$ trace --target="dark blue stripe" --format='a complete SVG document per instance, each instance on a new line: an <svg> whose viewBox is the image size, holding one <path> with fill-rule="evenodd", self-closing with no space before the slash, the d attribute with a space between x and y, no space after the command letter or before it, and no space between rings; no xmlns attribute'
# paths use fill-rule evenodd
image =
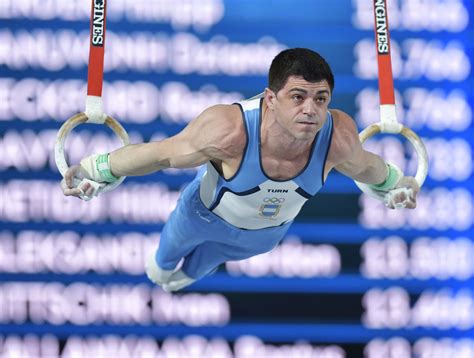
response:
<svg viewBox="0 0 474 358"><path fill-rule="evenodd" d="M329 152L331 146L333 135L334 124L334 120L332 114L330 113L331 124L329 125L331 126L330 131L330 135L327 148L326 147L326 152L322 165L322 167L321 182L323 186L325 182L324 173L325 166Z"/></svg>
<svg viewBox="0 0 474 358"><path fill-rule="evenodd" d="M230 190L230 189L226 187L222 187L219 192L218 196L213 204L209 209L211 211L215 209L219 204L223 196L226 192L230 192L238 196L244 196L252 194L257 192L261 190L259 186L258 186L243 192L234 192Z"/></svg>
<svg viewBox="0 0 474 358"><path fill-rule="evenodd" d="M440 290L448 288L456 293L474 284L474 278L463 280L449 279L445 280L431 279L424 280L411 278L389 279L370 279L358 274L340 274L334 277L296 278L266 277L231 276L224 272L218 272L200 280L188 287L184 288L182 292L216 292L227 293L236 292L241 294L258 292L263 293L302 294L300 293L315 294L363 294L372 288L387 289L395 286L403 288L410 294L420 294L428 290ZM151 287L157 287L146 278L145 274L137 275L130 275L125 273L113 274L99 274L95 273L73 274L40 273L36 274L14 273L1 273L0 280L2 285L10 283L60 283L66 285L77 283L108 285L116 284L132 286L145 284Z"/></svg>
<svg viewBox="0 0 474 358"><path fill-rule="evenodd" d="M288 234L300 236L303 242L311 243L309 242L319 243L323 242L345 244L361 244L365 242L368 236L378 236L382 237L394 235L403 236L404 240L410 243L415 239L421 236L457 238L464 236L472 237L472 233L470 229L458 230L451 229L445 230L439 230L430 228L426 229L413 228L408 232L404 226L395 229L379 228L373 229L365 228L358 224L343 221L335 223L318 223L300 222L297 221L291 225ZM50 231L63 231L70 230L82 235L92 232L97 235L109 234L114 235L129 233L135 233L148 234L159 233L163 228L163 224L122 224L109 222L100 224L66 223L30 222L25 227L25 223L17 223L2 221L0 219L0 230L16 234L22 231L27 230L39 231L44 233Z"/></svg>
<svg viewBox="0 0 474 358"><path fill-rule="evenodd" d="M233 105L237 105L240 109L244 126L246 138L246 143L243 152L242 157L237 170L230 178L226 179L220 172L214 163L211 160L211 164L219 175L225 182L229 182L233 180L239 174L246 156L249 144L250 139L250 135L248 127L245 118L245 114L242 105L239 103L233 103Z"/></svg>
<svg viewBox="0 0 474 358"><path fill-rule="evenodd" d="M294 191L297 193L307 199L311 198L313 196L307 192L300 187L299 187Z"/></svg>
<svg viewBox="0 0 474 358"><path fill-rule="evenodd" d="M112 334L124 336L128 335L151 336L157 339L164 339L172 335L181 338L190 335L199 335L207 338L220 337L232 341L244 335L256 336L265 341L270 342L301 340L308 340L312 342L351 343L364 343L375 338L385 338L402 337L412 341L428 336L438 339L448 337L458 338L465 337L472 337L474 329L465 330L447 329L448 330L417 328L393 329L371 329L359 324L350 323L346 324L335 324L281 323L271 322L253 323L243 322L228 324L224 326L210 326L192 327L181 325L161 325L157 324L141 325L93 325L82 326L70 324L59 325L45 324L40 325L28 323L19 325L13 324L0 324L0 333L22 335L31 334L52 334L63 339L73 335L87 336L94 335L102 336Z"/></svg>

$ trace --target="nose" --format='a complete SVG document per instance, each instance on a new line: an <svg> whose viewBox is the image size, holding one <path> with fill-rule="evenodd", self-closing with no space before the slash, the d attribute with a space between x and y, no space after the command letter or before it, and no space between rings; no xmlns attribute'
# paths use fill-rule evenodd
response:
<svg viewBox="0 0 474 358"><path fill-rule="evenodd" d="M304 114L312 117L316 115L316 104L312 101L314 100L307 99L309 100L305 101L303 108L303 112Z"/></svg>

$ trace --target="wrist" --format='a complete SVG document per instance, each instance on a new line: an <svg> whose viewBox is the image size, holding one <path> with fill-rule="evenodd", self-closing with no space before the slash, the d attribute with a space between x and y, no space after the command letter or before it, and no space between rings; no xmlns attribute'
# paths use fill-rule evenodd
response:
<svg viewBox="0 0 474 358"><path fill-rule="evenodd" d="M401 179L404 176L402 171L395 165L390 163L386 163L387 169L387 175L385 179L382 183L378 184L369 184L370 188L374 190L381 191L388 191L395 188L398 183Z"/></svg>
<svg viewBox="0 0 474 358"><path fill-rule="evenodd" d="M110 156L108 152L104 154L94 154L83 159L80 163L81 166L92 180L98 182L105 182L110 183L114 182L119 178L112 174L110 166Z"/></svg>

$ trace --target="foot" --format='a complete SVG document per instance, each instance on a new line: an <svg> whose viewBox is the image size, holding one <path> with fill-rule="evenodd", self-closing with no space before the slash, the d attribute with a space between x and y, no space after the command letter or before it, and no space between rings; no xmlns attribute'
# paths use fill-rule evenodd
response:
<svg viewBox="0 0 474 358"><path fill-rule="evenodd" d="M145 271L149 279L156 284L162 285L168 282L173 273L173 270L166 270L162 269L157 265L155 257L155 251L152 251L148 257L145 266Z"/></svg>
<svg viewBox="0 0 474 358"><path fill-rule="evenodd" d="M172 274L167 283L163 284L162 287L164 291L169 292L177 291L195 282L196 280L186 275L182 270L179 270Z"/></svg>

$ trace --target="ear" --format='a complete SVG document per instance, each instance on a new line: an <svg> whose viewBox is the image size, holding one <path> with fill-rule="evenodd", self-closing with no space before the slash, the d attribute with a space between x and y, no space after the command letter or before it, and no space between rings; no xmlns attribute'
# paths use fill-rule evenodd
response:
<svg viewBox="0 0 474 358"><path fill-rule="evenodd" d="M271 89L267 88L265 88L264 95L264 100L268 108L272 110L274 109L274 104L276 100L276 95Z"/></svg>

